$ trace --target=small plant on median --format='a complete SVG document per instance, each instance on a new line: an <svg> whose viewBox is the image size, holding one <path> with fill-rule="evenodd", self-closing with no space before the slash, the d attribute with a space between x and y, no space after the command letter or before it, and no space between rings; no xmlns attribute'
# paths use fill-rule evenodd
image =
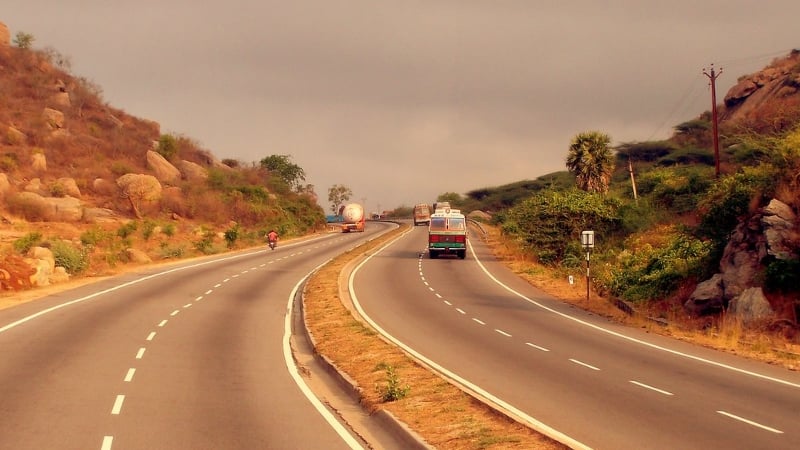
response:
<svg viewBox="0 0 800 450"><path fill-rule="evenodd" d="M389 402L398 400L404 398L410 390L410 386L406 385L402 386L393 366L386 363L380 363L376 368L380 370L385 370L386 374L386 385L382 386L376 386L382 402Z"/></svg>

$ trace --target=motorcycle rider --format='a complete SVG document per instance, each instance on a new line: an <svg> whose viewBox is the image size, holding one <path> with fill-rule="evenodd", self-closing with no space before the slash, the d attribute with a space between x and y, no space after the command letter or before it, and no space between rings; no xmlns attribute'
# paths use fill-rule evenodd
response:
<svg viewBox="0 0 800 450"><path fill-rule="evenodd" d="M269 245L271 249L275 250L274 249L278 240L278 233L273 229L271 229L267 236Z"/></svg>

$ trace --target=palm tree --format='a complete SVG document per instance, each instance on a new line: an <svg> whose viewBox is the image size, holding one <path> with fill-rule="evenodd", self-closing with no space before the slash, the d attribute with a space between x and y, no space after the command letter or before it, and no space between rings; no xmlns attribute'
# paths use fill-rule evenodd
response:
<svg viewBox="0 0 800 450"><path fill-rule="evenodd" d="M609 145L611 140L608 135L597 131L590 131L577 134L572 140L566 162L567 168L576 178L578 188L588 192L607 193L614 166L614 155Z"/></svg>

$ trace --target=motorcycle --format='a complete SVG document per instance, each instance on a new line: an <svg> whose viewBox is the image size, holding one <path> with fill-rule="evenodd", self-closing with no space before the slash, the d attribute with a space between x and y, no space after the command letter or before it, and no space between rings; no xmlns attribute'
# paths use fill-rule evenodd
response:
<svg viewBox="0 0 800 450"><path fill-rule="evenodd" d="M270 240L268 244L271 250L274 250L277 244L277 241L275 240Z"/></svg>

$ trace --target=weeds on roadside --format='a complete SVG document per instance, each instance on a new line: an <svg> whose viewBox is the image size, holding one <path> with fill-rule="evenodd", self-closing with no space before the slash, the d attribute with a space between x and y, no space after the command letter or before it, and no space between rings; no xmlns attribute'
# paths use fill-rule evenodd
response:
<svg viewBox="0 0 800 450"><path fill-rule="evenodd" d="M376 390L380 395L381 402L389 402L399 400L406 397L411 388L408 385L402 386L393 366L383 362L377 365L377 370L385 370L386 374L386 384L383 386L376 386Z"/></svg>

